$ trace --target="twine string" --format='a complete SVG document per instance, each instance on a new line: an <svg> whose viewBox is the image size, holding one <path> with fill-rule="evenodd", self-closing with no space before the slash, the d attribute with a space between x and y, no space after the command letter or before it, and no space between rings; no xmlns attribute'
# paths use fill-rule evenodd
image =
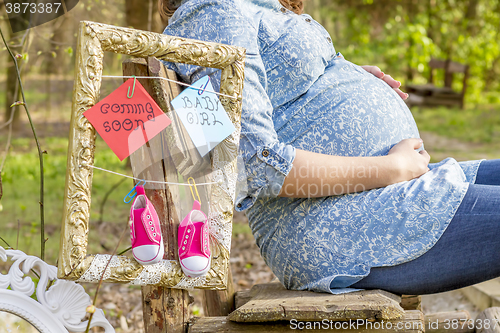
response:
<svg viewBox="0 0 500 333"><path fill-rule="evenodd" d="M195 89L202 92L205 91L204 88L200 87L199 88L189 84L175 80L162 77L146 76L123 76L105 75L101 75L101 78L128 78L149 79L159 79L179 84L180 85ZM236 99L236 97L228 95L213 91L207 91L208 93L212 93L221 96L233 99Z"/></svg>
<svg viewBox="0 0 500 333"><path fill-rule="evenodd" d="M171 185L188 186L193 186L193 184L185 183L166 182L162 181L147 180L126 175L116 172L102 168L90 165L80 165L80 167L87 167L103 171L120 176L140 181L145 181L146 183L163 184ZM202 186L206 185L219 184L219 182L207 182L205 183L197 183L196 185Z"/></svg>

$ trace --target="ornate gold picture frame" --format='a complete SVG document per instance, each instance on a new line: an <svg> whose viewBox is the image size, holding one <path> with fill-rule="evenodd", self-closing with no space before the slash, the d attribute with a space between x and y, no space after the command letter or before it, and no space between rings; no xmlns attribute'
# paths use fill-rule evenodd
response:
<svg viewBox="0 0 500 333"><path fill-rule="evenodd" d="M225 289L227 282L235 190L236 166L240 129L245 49L222 44L199 41L91 22L84 21L80 23L76 57L76 61L65 190L58 270L58 278L88 282L98 282L102 276L104 282L118 282L139 285L159 285L171 288L188 288ZM212 169L223 181L212 186L209 205L209 217L211 225L211 232L217 240L217 255L212 257L211 269L205 277L189 278L184 275L178 262L174 260L164 260L159 264L143 266L127 256L87 255L93 169L96 132L83 113L98 102L103 68L103 57L105 51L128 55L141 58L154 57L161 60L221 69L221 80L220 93L228 96L220 96L220 101L237 130L212 150L211 157Z"/></svg>

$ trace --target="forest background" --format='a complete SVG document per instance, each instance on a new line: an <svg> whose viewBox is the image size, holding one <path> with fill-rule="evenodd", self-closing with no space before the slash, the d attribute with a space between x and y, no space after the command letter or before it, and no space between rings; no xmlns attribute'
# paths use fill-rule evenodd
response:
<svg viewBox="0 0 500 333"><path fill-rule="evenodd" d="M429 73L428 61L432 58L448 59L470 65L470 70L464 110L454 108L412 109L421 131L432 133L440 137L460 139L460 143L480 145L480 154L471 155L471 146L466 146L459 158L498 158L496 144L500 136L500 0L306 0L305 12L310 14L330 32L336 49L347 59L357 64L376 65L403 83L426 84ZM81 0L75 8L62 17L29 30L13 34L8 23L4 2L0 0L0 26L13 52L21 55L18 61L26 95L44 155L45 169L45 214L47 237L47 261L54 264L57 256L62 206L74 68L77 28L81 19L160 32L166 23L161 21L155 0ZM0 43L0 235L0 245L9 245L40 257L39 165L37 151L24 109L18 106L10 107L14 102L20 100L20 90L14 65L5 47ZM126 224L128 209L120 200L130 189L131 183L112 175L95 172L93 186L93 206L91 216L91 228L100 230L90 234L90 252L100 253L112 250L121 231ZM119 161L102 141L97 141L96 165L120 172L130 174L126 164ZM107 53L104 60L104 75L120 75L124 56ZM105 97L120 85L121 79L104 79L100 96ZM433 161L446 157L450 149L434 152ZM459 74L453 84L456 91L462 90L462 79ZM444 72L437 76L437 85L442 84Z"/></svg>
<svg viewBox="0 0 500 333"><path fill-rule="evenodd" d="M425 84L429 76L429 62L430 58L449 59L471 66L464 108L411 108L433 163L451 155L458 159L500 158L500 99L500 0L306 0L305 12L321 23L330 33L336 49L347 59L359 65L376 65L405 85L410 83ZM40 167L37 149L24 107L11 105L21 99L15 67L4 45L0 42L0 246L20 249L26 253L42 257L50 264L56 264L59 243L73 83L77 28L80 21L85 20L160 32L167 23L161 21L155 0L80 0L77 6L64 16L29 30L13 34L8 23L4 2L0 0L0 27L14 53L20 55L18 60L27 103L38 135L44 163L44 214L40 214ZM132 186L132 181L95 170L93 182L89 240L89 253L111 253L127 226L129 208L122 201ZM254 283L269 282L273 276L263 262L243 216L236 215L232 233L237 240L233 242L231 266L237 289L248 288ZM141 327L140 291L122 287L105 292L103 304L107 315L118 326L129 325L131 330ZM94 161L97 166L125 174L132 174L126 162L121 162L99 137ZM121 64L125 56L106 53L104 60L104 75L122 75ZM124 81L118 79L103 79L101 97L108 95ZM462 77L457 74L452 87L459 92L462 88ZM192 309L192 314L202 314L201 304L198 299ZM443 85L443 71L437 73L436 85ZM129 247L124 239L118 251ZM46 224L41 227L42 215ZM126 300L117 301L118 295Z"/></svg>

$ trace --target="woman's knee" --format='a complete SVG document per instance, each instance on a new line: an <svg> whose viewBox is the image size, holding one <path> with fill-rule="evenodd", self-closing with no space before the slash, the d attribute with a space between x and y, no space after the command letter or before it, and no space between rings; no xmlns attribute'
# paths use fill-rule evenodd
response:
<svg viewBox="0 0 500 333"><path fill-rule="evenodd" d="M500 186L500 159L494 159L492 160L485 160L480 163L477 173L476 177L475 184L492 185Z"/></svg>

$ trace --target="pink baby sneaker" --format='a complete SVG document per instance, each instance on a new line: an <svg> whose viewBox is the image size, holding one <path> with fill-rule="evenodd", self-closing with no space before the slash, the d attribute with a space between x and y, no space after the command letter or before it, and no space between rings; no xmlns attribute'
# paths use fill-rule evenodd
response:
<svg viewBox="0 0 500 333"><path fill-rule="evenodd" d="M142 186L135 186L137 195L133 202L130 213L130 227L132 248L132 252L135 258L140 264L145 265L154 264L162 260L164 253L164 249L162 235L158 216L152 204L148 199Z"/></svg>
<svg viewBox="0 0 500 333"><path fill-rule="evenodd" d="M193 277L197 277L205 275L208 271L210 267L211 253L209 243L209 224L206 215L200 210L201 206L199 202L195 201L193 205L193 208L180 224L178 230L178 244L179 258L183 272L188 276Z"/></svg>

